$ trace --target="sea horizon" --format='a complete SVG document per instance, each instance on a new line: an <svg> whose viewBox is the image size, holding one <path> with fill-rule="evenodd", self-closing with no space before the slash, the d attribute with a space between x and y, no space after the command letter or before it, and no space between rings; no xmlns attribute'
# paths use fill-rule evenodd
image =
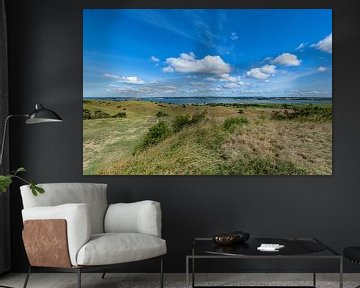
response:
<svg viewBox="0 0 360 288"><path fill-rule="evenodd" d="M126 101L130 100L137 101L144 101L165 103L174 104L196 104L200 105L213 104L258 104L314 104L332 103L332 97L319 97L279 96L266 97L260 96L253 96L221 97L208 96L184 97L125 97L83 97L83 100L117 101Z"/></svg>

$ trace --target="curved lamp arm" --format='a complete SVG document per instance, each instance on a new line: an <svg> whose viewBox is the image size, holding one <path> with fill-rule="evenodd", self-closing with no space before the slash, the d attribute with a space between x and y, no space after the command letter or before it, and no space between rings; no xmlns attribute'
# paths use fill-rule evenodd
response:
<svg viewBox="0 0 360 288"><path fill-rule="evenodd" d="M28 119L24 122L27 124L34 124L50 122L62 122L63 120L58 114L51 110L46 108L42 105L40 104L36 104L35 106L35 110L28 115L29 114L11 115L7 116L5 120L4 127L2 142L0 154L0 167L1 169L2 164L4 149L6 137L7 128L9 119L10 119L14 117L21 117L26 118Z"/></svg>
<svg viewBox="0 0 360 288"><path fill-rule="evenodd" d="M2 164L4 149L6 138L7 129L8 123L10 119L16 117L21 117L26 118L30 115L24 114L22 115L11 115L7 116L5 120L4 125L3 135L1 148L0 155L0 169L2 165Z"/></svg>

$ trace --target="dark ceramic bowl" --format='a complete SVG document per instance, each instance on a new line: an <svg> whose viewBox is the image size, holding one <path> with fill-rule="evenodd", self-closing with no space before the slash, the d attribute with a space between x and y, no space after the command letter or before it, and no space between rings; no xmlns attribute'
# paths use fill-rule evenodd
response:
<svg viewBox="0 0 360 288"><path fill-rule="evenodd" d="M251 235L247 232L241 231L234 231L233 234L235 234L237 237L237 242L244 242L248 240L249 240L250 236Z"/></svg>
<svg viewBox="0 0 360 288"><path fill-rule="evenodd" d="M226 234L220 234L212 237L212 239L216 244L221 245L231 245L235 243L236 243L237 239L237 235L235 234L228 233Z"/></svg>

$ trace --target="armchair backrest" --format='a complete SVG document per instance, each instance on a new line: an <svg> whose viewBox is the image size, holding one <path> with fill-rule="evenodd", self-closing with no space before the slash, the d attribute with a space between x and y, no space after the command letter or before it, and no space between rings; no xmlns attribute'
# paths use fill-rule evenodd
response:
<svg viewBox="0 0 360 288"><path fill-rule="evenodd" d="M20 187L24 209L28 208L44 206L55 206L70 203L83 203L88 205L90 211L92 227L92 233L95 234L104 232L104 219L108 204L107 203L107 184L87 183L51 183L47 184L39 184L39 186L45 189L45 193L34 197L28 184Z"/></svg>

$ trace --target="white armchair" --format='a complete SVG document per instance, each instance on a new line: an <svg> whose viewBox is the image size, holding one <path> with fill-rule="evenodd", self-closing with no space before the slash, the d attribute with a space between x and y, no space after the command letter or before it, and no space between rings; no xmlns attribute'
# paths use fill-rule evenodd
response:
<svg viewBox="0 0 360 288"><path fill-rule="evenodd" d="M160 204L150 200L126 204L124 203L107 205L106 184L80 183L54 183L38 185L45 189L45 194L33 196L28 185L22 186L21 191L24 208L22 212L24 224L23 237L25 247L30 264L29 270L24 284L25 288L32 270L43 267L64 271L77 272L78 276L78 287L81 288L81 271L107 270L119 264L159 257L161 264L160 281L163 288L163 281L162 256L167 253L166 241L161 238L161 213Z"/></svg>

